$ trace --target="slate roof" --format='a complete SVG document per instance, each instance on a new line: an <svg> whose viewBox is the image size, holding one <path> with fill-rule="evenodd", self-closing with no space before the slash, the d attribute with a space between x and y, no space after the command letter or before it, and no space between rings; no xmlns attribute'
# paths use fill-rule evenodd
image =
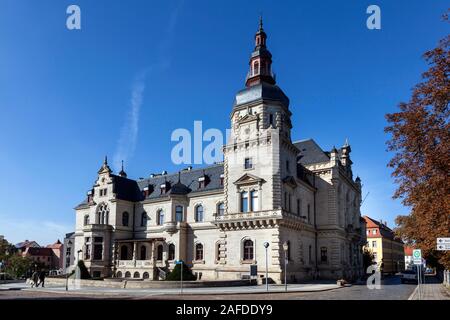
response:
<svg viewBox="0 0 450 320"><path fill-rule="evenodd" d="M191 193L219 190L223 190L220 177L224 173L223 164L216 164L203 168L187 170L182 170L180 174L176 173L163 175L159 175L136 181L128 178L113 175L114 191L117 199L125 200L135 202L144 200L143 192L145 187L149 187L149 191L151 191L146 199L153 199L165 197L172 195L185 195ZM199 188L199 183L198 179L205 175L206 177L206 184L204 188ZM167 181L169 189L162 195L160 187ZM74 209L78 209L88 205L87 198Z"/></svg>
<svg viewBox="0 0 450 320"><path fill-rule="evenodd" d="M17 243L16 245L15 243L15 247L19 249L22 248L31 246L32 247L40 247L38 243L36 241L32 241L26 240L25 241Z"/></svg>
<svg viewBox="0 0 450 320"><path fill-rule="evenodd" d="M153 187L149 190L152 191L146 199L153 199L163 197L172 194L183 194L208 191L223 190L223 185L220 184L220 176L224 171L222 163L203 168L181 171L180 176L180 184L178 184L179 175L176 173L156 176L151 178L140 180L137 183L141 191L149 185ZM160 190L160 186L166 182L169 182L170 187L166 194L161 194ZM203 175L207 176L205 187L200 189L198 180Z"/></svg>
<svg viewBox="0 0 450 320"><path fill-rule="evenodd" d="M330 159L328 153L322 150L318 144L312 139L306 139L308 140L303 140L292 143L300 150L300 155L301 157L299 161L301 164L306 165L323 162L328 162Z"/></svg>
<svg viewBox="0 0 450 320"><path fill-rule="evenodd" d="M278 101L282 103L287 107L289 106L289 99L284 93L277 85L273 85L265 82L248 87L239 91L235 97L234 107L255 101L261 100L267 100Z"/></svg>

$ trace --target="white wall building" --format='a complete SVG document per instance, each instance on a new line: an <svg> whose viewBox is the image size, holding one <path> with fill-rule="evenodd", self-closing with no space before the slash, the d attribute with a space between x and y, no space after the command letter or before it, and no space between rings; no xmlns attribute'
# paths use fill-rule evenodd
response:
<svg viewBox="0 0 450 320"><path fill-rule="evenodd" d="M255 36L255 48L251 56L245 88L237 93L231 113L231 134L225 147L223 163L195 170L189 168L174 174L163 174L136 181L128 178L123 169L117 175L113 174L105 159L93 188L88 193L86 200L76 207L75 253L82 249L82 258L93 276L106 276L157 279L174 267L174 260L181 259L192 265L193 271L202 279L238 279L250 273L250 265L258 265L258 275L262 277L265 271L265 250L263 243L268 241L269 277L279 284L284 278L284 252L281 245L285 242L289 244L287 272L288 283L314 278L352 278L362 275L362 247L365 243L365 225L360 216L361 183L359 178L353 179L350 155L351 149L347 142L339 150L323 151L312 139L291 142L291 115L288 98L276 84L271 68L271 55L266 46L266 35L261 24Z"/></svg>

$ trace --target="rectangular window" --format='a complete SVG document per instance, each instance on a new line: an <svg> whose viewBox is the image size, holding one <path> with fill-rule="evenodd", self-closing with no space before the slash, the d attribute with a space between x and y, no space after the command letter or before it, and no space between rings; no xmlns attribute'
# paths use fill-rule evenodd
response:
<svg viewBox="0 0 450 320"><path fill-rule="evenodd" d="M291 194L288 194L288 212L291 212Z"/></svg>
<svg viewBox="0 0 450 320"><path fill-rule="evenodd" d="M175 216L176 222L182 222L183 220L183 206L176 206L175 211Z"/></svg>
<svg viewBox="0 0 450 320"><path fill-rule="evenodd" d="M93 248L94 248L94 254L93 252L94 260L102 260L103 250L103 245L101 244L95 244Z"/></svg>
<svg viewBox="0 0 450 320"><path fill-rule="evenodd" d="M290 164L289 160L286 160L286 169L289 174L290 172Z"/></svg>
<svg viewBox="0 0 450 320"><path fill-rule="evenodd" d="M250 158L245 158L244 165L244 169L252 169L253 167L252 163L252 159Z"/></svg>
<svg viewBox="0 0 450 320"><path fill-rule="evenodd" d="M301 216L301 200L299 199L297 199L297 215L300 216Z"/></svg>
<svg viewBox="0 0 450 320"><path fill-rule="evenodd" d="M90 246L91 245L87 244L85 246L85 260L89 260L90 258Z"/></svg>
<svg viewBox="0 0 450 320"><path fill-rule="evenodd" d="M311 220L310 219L310 204L308 204L307 207L307 216L308 224Z"/></svg>
<svg viewBox="0 0 450 320"><path fill-rule="evenodd" d="M325 247L321 247L321 261L322 263L326 263L328 262L327 253L327 248Z"/></svg>
<svg viewBox="0 0 450 320"><path fill-rule="evenodd" d="M269 124L273 126L274 122L273 124L274 117L273 119L273 114L269 114Z"/></svg>
<svg viewBox="0 0 450 320"><path fill-rule="evenodd" d="M372 234L375 234L373 235L377 234L377 230L375 229L373 229L372 232Z"/></svg>
<svg viewBox="0 0 450 320"><path fill-rule="evenodd" d="M372 247L375 248L377 247L377 242L376 241L372 241Z"/></svg>
<svg viewBox="0 0 450 320"><path fill-rule="evenodd" d="M248 212L248 193L246 192L242 192L241 195L241 212Z"/></svg>

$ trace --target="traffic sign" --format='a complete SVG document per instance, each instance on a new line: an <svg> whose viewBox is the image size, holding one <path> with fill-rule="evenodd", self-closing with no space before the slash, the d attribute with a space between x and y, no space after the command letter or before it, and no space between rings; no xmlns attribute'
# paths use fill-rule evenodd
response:
<svg viewBox="0 0 450 320"><path fill-rule="evenodd" d="M413 261L414 265L421 265L422 263L422 256L421 249L414 249L413 252Z"/></svg>
<svg viewBox="0 0 450 320"><path fill-rule="evenodd" d="M450 238L437 238L437 243L440 244L450 244Z"/></svg>
<svg viewBox="0 0 450 320"><path fill-rule="evenodd" d="M445 251L450 250L450 238L437 238L437 250L440 251Z"/></svg>
<svg viewBox="0 0 450 320"><path fill-rule="evenodd" d="M450 244L439 244L438 242L437 246L437 250L440 251L445 251L450 250Z"/></svg>

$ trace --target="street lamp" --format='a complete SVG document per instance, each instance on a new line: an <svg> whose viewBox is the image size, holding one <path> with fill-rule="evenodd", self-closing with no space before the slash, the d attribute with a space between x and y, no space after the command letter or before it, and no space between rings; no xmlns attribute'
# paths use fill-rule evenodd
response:
<svg viewBox="0 0 450 320"><path fill-rule="evenodd" d="M268 280L268 250L269 244L268 242L264 242L265 253L266 263L266 273L265 277L266 287L266 291L269 291Z"/></svg>
<svg viewBox="0 0 450 320"><path fill-rule="evenodd" d="M287 252L289 248L289 246L287 242L286 241L283 243L284 257L285 257L284 266L285 271L284 273L285 291L287 291L287 262L288 258L287 256Z"/></svg>

